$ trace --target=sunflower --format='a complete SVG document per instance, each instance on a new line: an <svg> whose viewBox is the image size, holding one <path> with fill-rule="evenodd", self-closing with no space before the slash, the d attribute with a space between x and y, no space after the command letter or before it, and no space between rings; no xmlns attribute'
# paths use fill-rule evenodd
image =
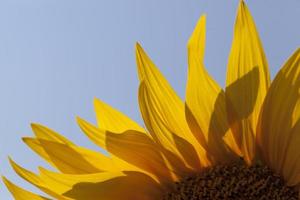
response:
<svg viewBox="0 0 300 200"><path fill-rule="evenodd" d="M35 173L23 168L10 159L11 164L16 173L48 195L58 200L152 200L156 199L169 200L204 199L298 199L300 178L300 65L300 48L286 62L271 83L267 61L253 20L244 2L240 1L237 14L231 51L229 56L226 85L224 90L212 79L204 68L205 26L206 17L202 15L188 42L188 74L185 103L180 99L139 44L136 45L136 57L140 82L139 93L139 105L146 129L136 123L123 114L98 99L94 101L97 122L97 126L77 117L78 123L83 132L95 143L108 152L103 154L77 145L47 127L37 124L31 124L35 137L26 137L22 140L33 150L57 170L53 171L39 167L39 173ZM23 189L3 177L4 182L16 200L45 200L49 198L38 195Z"/></svg>

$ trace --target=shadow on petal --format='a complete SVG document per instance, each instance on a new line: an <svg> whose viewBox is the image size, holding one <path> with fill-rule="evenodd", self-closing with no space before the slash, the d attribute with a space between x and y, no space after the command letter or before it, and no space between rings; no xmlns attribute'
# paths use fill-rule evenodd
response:
<svg viewBox="0 0 300 200"><path fill-rule="evenodd" d="M54 165L56 166L56 168L65 173L74 174L79 174L92 173L101 172L101 170L99 169L89 161L85 158L77 151L69 145L57 142L41 139L37 139L41 146L45 151Z"/></svg>
<svg viewBox="0 0 300 200"><path fill-rule="evenodd" d="M152 178L142 173L129 171L123 173L127 175L125 176L118 177L102 182L97 183L83 182L75 184L72 189L64 193L64 196L76 199L77 200L101 200L105 198L107 200L117 200L115 199L130 200L136 199L143 200L147 200L160 199L164 192L160 186Z"/></svg>
<svg viewBox="0 0 300 200"><path fill-rule="evenodd" d="M300 129L300 72L299 68L300 64L300 49L297 49L278 73L272 83L265 99L262 109L259 123L257 128L258 134L257 141L259 145L259 149L263 156L265 162L276 172L283 175L288 182L288 184L295 184L300 182L300 179L296 180L295 177L299 177L300 161L299 147L300 137L299 133Z"/></svg>
<svg viewBox="0 0 300 200"><path fill-rule="evenodd" d="M194 146L186 140L181 137L177 136L176 134L172 134L173 136L174 141L177 148L181 155L183 155L186 162L191 166L196 169L198 169L201 167L200 164L200 160Z"/></svg>
<svg viewBox="0 0 300 200"><path fill-rule="evenodd" d="M168 169L159 149L158 145L155 144L151 137L137 131L131 130L124 132L120 134L116 134L108 131L106 133L106 147L109 152L122 159L138 167L139 168L144 170L155 176L161 182L169 182L172 180L169 169Z"/></svg>
<svg viewBox="0 0 300 200"><path fill-rule="evenodd" d="M193 171L190 167L189 169L180 157L179 157L174 153L170 151L162 146L160 146L160 149L163 155L167 160L169 165L168 167L169 169L176 177L174 177L174 181L176 181L188 176L194 173L194 169Z"/></svg>
<svg viewBox="0 0 300 200"><path fill-rule="evenodd" d="M216 158L220 161L224 163L230 162L235 159L237 158L237 153L233 151L233 146L229 147L225 140L224 139L226 134L233 134L229 130L229 126L228 121L221 121L222 118L219 116L227 116L225 91L221 90L218 95L216 99L213 113L212 113L210 122L209 127L208 137L207 144L209 151L209 152L213 152L213 157L209 158L214 161L212 162L218 162L215 160Z"/></svg>
<svg viewBox="0 0 300 200"><path fill-rule="evenodd" d="M260 84L259 75L259 71L258 67L254 67L254 68L243 76L238 79L230 85L226 87L225 95L226 97L226 108L228 116L229 125L232 130L234 137L242 152L244 157L248 163L252 160L255 155L255 151L256 149L255 144L256 124L253 124L254 121L257 121L257 119L253 121L252 118L256 118L257 116L252 115L257 101L259 85Z"/></svg>
<svg viewBox="0 0 300 200"><path fill-rule="evenodd" d="M225 91L227 103L230 103L228 109L229 114L230 118L232 121L241 119L245 119L252 113L257 99L259 84L260 84L259 77L259 71L258 67L254 67L253 69L244 75L228 86L226 88L226 93ZM247 90L244 89L247 88ZM251 95L250 93L251 90Z"/></svg>

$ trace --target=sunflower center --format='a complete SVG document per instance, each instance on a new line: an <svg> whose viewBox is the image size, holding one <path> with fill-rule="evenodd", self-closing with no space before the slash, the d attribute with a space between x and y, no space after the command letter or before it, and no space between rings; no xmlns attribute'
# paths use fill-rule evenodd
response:
<svg viewBox="0 0 300 200"><path fill-rule="evenodd" d="M163 200L199 200L197 199L206 200L224 199L253 200L260 199L267 200L272 199L289 200L298 199L298 192L295 188L287 186L280 176L275 174L266 166L257 165L249 167L243 164L232 164L234 165L218 166L206 170L200 174L197 174L191 177L186 178L181 181L174 184L174 190L166 194L163 198Z"/></svg>

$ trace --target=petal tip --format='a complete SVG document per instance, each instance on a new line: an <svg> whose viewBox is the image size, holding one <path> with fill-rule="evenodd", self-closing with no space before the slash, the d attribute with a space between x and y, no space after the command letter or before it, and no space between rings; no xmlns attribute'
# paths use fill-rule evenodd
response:
<svg viewBox="0 0 300 200"><path fill-rule="evenodd" d="M6 186L8 188L12 185L11 181L8 180L5 176L1 175L1 178L3 182Z"/></svg>
<svg viewBox="0 0 300 200"><path fill-rule="evenodd" d="M204 14L200 16L192 34L191 34L190 38L188 42L188 46L190 47L191 46L196 46L194 45L193 44L198 43L196 41L203 36L205 36L202 34L205 34L206 18L206 14ZM195 44L197 45L199 44Z"/></svg>
<svg viewBox="0 0 300 200"><path fill-rule="evenodd" d="M93 100L94 104L100 101L100 99L96 97L94 97Z"/></svg>
<svg viewBox="0 0 300 200"><path fill-rule="evenodd" d="M27 143L28 140L33 139L29 137L23 137L21 138L24 143Z"/></svg>
<svg viewBox="0 0 300 200"><path fill-rule="evenodd" d="M30 122L30 126L33 131L34 131L44 126L38 123L33 123L35 122L31 123Z"/></svg>
<svg viewBox="0 0 300 200"><path fill-rule="evenodd" d="M140 43L138 42L136 42L135 45L135 49L137 53L143 51L143 49Z"/></svg>
<svg viewBox="0 0 300 200"><path fill-rule="evenodd" d="M15 171L19 171L20 167L9 155L8 158L10 164Z"/></svg>
<svg viewBox="0 0 300 200"><path fill-rule="evenodd" d="M8 185L6 184L10 182L9 181L5 176L1 175L1 178L5 185Z"/></svg>
<svg viewBox="0 0 300 200"><path fill-rule="evenodd" d="M80 124L83 120L81 117L77 116L75 118L78 124Z"/></svg>

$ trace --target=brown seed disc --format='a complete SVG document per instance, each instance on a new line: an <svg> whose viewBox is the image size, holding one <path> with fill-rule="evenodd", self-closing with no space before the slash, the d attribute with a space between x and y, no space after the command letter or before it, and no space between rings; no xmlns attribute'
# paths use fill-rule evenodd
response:
<svg viewBox="0 0 300 200"><path fill-rule="evenodd" d="M259 165L251 166L249 167L243 164L236 164L232 165L211 167L200 174L187 178L179 182L175 183L173 191L166 194L163 198L163 200L217 200L221 199L236 200L298 200L298 192L295 188L286 186L284 181L280 176L273 173L268 167Z"/></svg>

